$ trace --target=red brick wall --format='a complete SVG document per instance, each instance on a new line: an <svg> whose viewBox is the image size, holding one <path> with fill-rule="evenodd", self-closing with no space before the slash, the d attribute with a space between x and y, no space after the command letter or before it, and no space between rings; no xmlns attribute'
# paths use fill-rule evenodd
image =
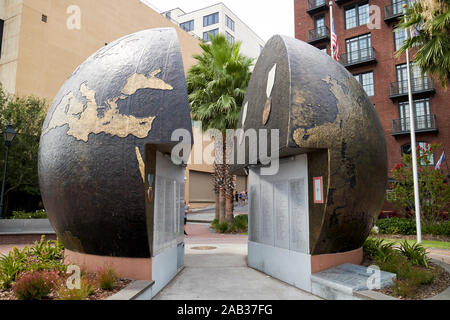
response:
<svg viewBox="0 0 450 320"><path fill-rule="evenodd" d="M391 169L401 161L401 145L410 142L410 134L392 137L392 120L400 118L398 105L398 101L393 101L389 98L390 90L390 83L397 81L395 65L407 62L404 55L398 59L394 57L394 40L393 31L394 23L388 24L384 22L385 13L384 7L391 4L391 0L369 0L370 5L378 5L381 9L381 29L370 30L366 25L345 30L344 7L360 1L351 1L341 6L333 4L333 12L340 51L341 54L346 52L345 40L360 35L372 33L372 45L375 50L377 63L355 68L347 69L353 74L358 74L364 72L373 71L374 79L375 94L371 99L375 106L385 131L389 158L389 168ZM444 150L448 160L450 156L450 90L444 91L440 85L439 80L433 79L437 92L433 95L427 95L430 99L430 113L436 114L438 133L416 133L417 142L440 143L443 148L434 155L436 163ZM314 18L307 13L307 0L294 0L295 8L295 30L296 38L304 41L308 41L308 31L314 28ZM329 9L315 14L320 15L325 13L326 27L330 28ZM314 44L321 49L326 44L330 54L330 43ZM446 164L444 162L443 169L447 172Z"/></svg>

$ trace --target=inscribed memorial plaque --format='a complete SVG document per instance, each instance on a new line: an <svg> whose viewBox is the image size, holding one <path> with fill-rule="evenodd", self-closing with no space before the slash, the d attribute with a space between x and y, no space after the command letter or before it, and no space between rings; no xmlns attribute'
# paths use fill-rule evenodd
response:
<svg viewBox="0 0 450 320"><path fill-rule="evenodd" d="M273 185L267 181L261 180L261 197L262 227L261 242L268 245L274 246L274 229L273 206Z"/></svg>
<svg viewBox="0 0 450 320"><path fill-rule="evenodd" d="M290 219L291 223L291 228L290 232L291 236L290 250L309 254L308 243L308 222L306 202L305 183L305 179L298 179L294 180L289 180Z"/></svg>
<svg viewBox="0 0 450 320"><path fill-rule="evenodd" d="M164 178L160 176L156 176L156 189L155 198L156 196L154 215L154 246L153 251L155 255L161 250L164 239L164 223L165 201L165 186L166 182Z"/></svg>
<svg viewBox="0 0 450 320"><path fill-rule="evenodd" d="M165 248L174 238L174 228L175 202L175 191L174 187L175 181L170 179L168 179L166 183L166 187L165 202L166 206L165 215L165 229L164 227L165 233L164 244Z"/></svg>
<svg viewBox="0 0 450 320"><path fill-rule="evenodd" d="M288 181L274 184L274 192L275 224L275 246L280 248L289 249L289 220L288 185Z"/></svg>
<svg viewBox="0 0 450 320"><path fill-rule="evenodd" d="M261 186L257 185L250 186L249 202L250 202L249 208L250 218L249 216L250 230L250 241L256 242L260 242L261 238L261 221L259 209L260 208L259 203L260 199L259 192Z"/></svg>

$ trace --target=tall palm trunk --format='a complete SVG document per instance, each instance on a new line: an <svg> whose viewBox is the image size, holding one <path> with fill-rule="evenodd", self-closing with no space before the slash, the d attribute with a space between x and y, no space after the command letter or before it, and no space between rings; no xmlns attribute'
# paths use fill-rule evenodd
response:
<svg viewBox="0 0 450 320"><path fill-rule="evenodd" d="M215 162L214 167L214 173L211 175L213 175L214 183L215 203L215 220L219 221L220 217L220 200L219 196L220 190L220 177L218 165Z"/></svg>
<svg viewBox="0 0 450 320"><path fill-rule="evenodd" d="M225 182L225 177L224 164L219 163L215 163L215 170L217 181L218 197L215 198L219 201L216 204L216 214L218 214L218 219L220 223L225 222L225 202L226 190L224 180ZM224 159L224 153L223 144L219 143L219 141L215 141L215 156L219 159Z"/></svg>
<svg viewBox="0 0 450 320"><path fill-rule="evenodd" d="M233 211L233 195L235 187L234 186L233 176L230 174L229 169L230 167L227 161L228 156L230 151L227 147L229 142L232 146L231 141L227 141L225 137L223 138L224 144L223 148L224 152L224 177L223 182L224 180L225 196L225 220L229 223L233 223L234 218Z"/></svg>

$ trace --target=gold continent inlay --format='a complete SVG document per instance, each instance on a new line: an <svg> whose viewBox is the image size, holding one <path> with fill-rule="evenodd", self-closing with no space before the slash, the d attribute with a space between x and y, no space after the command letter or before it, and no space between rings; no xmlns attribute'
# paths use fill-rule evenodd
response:
<svg viewBox="0 0 450 320"><path fill-rule="evenodd" d="M79 101L71 91L64 96L59 104L55 107L53 115L48 126L43 132L44 135L51 130L66 125L70 126L67 134L81 141L88 142L90 134L95 134L104 133L123 138L132 135L138 138L143 138L147 137L152 127L155 116L151 117L138 118L134 116L120 114L118 107L118 101L123 100L127 98L138 90L146 88L164 90L173 90L173 87L155 76L162 71L159 69L152 72L149 77L141 74L134 74L127 79L127 82L121 92L124 94L119 97L109 99L104 102L106 106L103 117L99 116L98 111L99 107L96 102L95 96L96 92L88 87L85 83L81 84L80 91L81 94L87 101L86 105Z"/></svg>

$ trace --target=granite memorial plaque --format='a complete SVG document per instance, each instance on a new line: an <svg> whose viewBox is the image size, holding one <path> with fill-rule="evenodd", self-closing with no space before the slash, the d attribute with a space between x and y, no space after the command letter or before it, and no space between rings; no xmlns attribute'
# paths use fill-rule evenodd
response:
<svg viewBox="0 0 450 320"><path fill-rule="evenodd" d="M250 215L249 219L250 227L250 241L256 242L260 242L261 238L261 221L259 209L260 207L260 197L259 193L260 187L259 185L250 185L249 203L249 211Z"/></svg>
<svg viewBox="0 0 450 320"><path fill-rule="evenodd" d="M285 249L289 249L290 230L289 225L289 212L288 189L288 182L287 181L274 184L274 190L275 226L275 246L281 248Z"/></svg>
<svg viewBox="0 0 450 320"><path fill-rule="evenodd" d="M308 228L308 212L306 204L305 179L289 180L289 191L290 213L290 222L291 220L290 231L291 237L290 250L302 253L309 254L309 243L308 239L309 235Z"/></svg>
<svg viewBox="0 0 450 320"><path fill-rule="evenodd" d="M274 206L273 199L273 185L269 182L261 179L261 199L262 227L261 242L268 245L274 246L274 214L273 210Z"/></svg>

